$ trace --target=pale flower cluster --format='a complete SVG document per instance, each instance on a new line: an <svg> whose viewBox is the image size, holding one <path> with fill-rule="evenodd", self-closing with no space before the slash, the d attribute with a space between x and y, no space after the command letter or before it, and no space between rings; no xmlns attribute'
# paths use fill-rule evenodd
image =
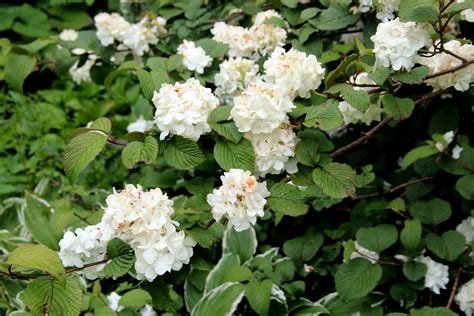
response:
<svg viewBox="0 0 474 316"><path fill-rule="evenodd" d="M398 11L400 4L400 0L378 0L378 4L376 6L376 18L383 21L391 20L395 18L394 12ZM369 12L374 6L373 0L360 0L359 5L359 11L363 13Z"/></svg>
<svg viewBox="0 0 474 316"><path fill-rule="evenodd" d="M76 41L78 37L78 32L72 29L65 29L58 36L60 40L65 41Z"/></svg>
<svg viewBox="0 0 474 316"><path fill-rule="evenodd" d="M473 316L474 314L474 279L471 279L471 280L462 285L459 289L458 292L455 297L455 301L458 305L460 309L464 312L466 316Z"/></svg>
<svg viewBox="0 0 474 316"><path fill-rule="evenodd" d="M239 57L233 58L232 57L220 63L220 71L215 75L214 80L216 87L215 94L218 96L222 103L233 105L233 97L245 89L249 84L258 80L258 65L252 60Z"/></svg>
<svg viewBox="0 0 474 316"><path fill-rule="evenodd" d="M230 45L228 53L230 57L240 57L257 58L263 55L271 53L276 47L283 46L286 41L287 33L285 29L274 25L265 24L266 21L274 17L281 19L283 18L274 10L269 10L258 13L255 17L253 25L249 28L238 26L229 25L223 22L216 22L211 30L214 40Z"/></svg>
<svg viewBox="0 0 474 316"><path fill-rule="evenodd" d="M429 257L425 256L419 256L414 260L420 263L424 263L427 267L427 271L424 278L424 284L425 288L429 288L432 292L436 294L440 294L440 289L446 289L446 286L449 282L449 267L433 260Z"/></svg>
<svg viewBox="0 0 474 316"><path fill-rule="evenodd" d="M474 217L470 216L464 220L456 227L456 231L464 235L467 244L469 244L474 241Z"/></svg>
<svg viewBox="0 0 474 316"><path fill-rule="evenodd" d="M386 67L391 67L395 70L399 70L403 68L409 70L414 66L418 50L430 43L430 36L429 27L422 24L418 24L414 22L400 22L397 18L391 21L383 22L378 24L376 33L370 38L374 43L374 51L376 59L375 67L383 66Z"/></svg>
<svg viewBox="0 0 474 316"><path fill-rule="evenodd" d="M112 292L107 296L108 306L112 311L119 313L117 312L119 312L123 310L124 308L125 307L121 306L119 302L122 296L116 293L116 292ZM157 314L154 310L152 306L148 304L147 304L141 308L139 312L141 316L156 316Z"/></svg>
<svg viewBox="0 0 474 316"><path fill-rule="evenodd" d="M282 93L287 94L294 98L297 96L308 99L311 95L311 91L316 90L320 85L325 74L325 70L317 60L316 56L299 51L293 48L286 52L284 48L277 47L270 56L270 58L265 61L264 66L265 72L264 77L265 81L274 84L275 89Z"/></svg>
<svg viewBox="0 0 474 316"><path fill-rule="evenodd" d="M464 149L464 148L458 145L454 145L456 146L452 149L452 158L458 160L456 159L460 159L460 156L462 152Z"/></svg>
<svg viewBox="0 0 474 316"><path fill-rule="evenodd" d="M282 124L281 126L270 133L257 134L247 133L245 136L252 144L256 156L255 171L258 176L263 177L268 173L273 174L278 174L285 170L289 173L295 173L298 171L296 159L291 159L295 154L295 149L298 139L288 124Z"/></svg>
<svg viewBox="0 0 474 316"><path fill-rule="evenodd" d="M220 221L223 217L229 221L229 225L233 226L236 231L243 231L249 229L251 225L255 225L258 217L263 217L264 213L264 207L266 203L266 199L270 194L266 186L266 182L260 183L256 179L249 171L245 171L241 169L231 169L221 177L222 184L218 189L214 189L212 193L207 195L207 201L212 208L212 214L215 220Z"/></svg>
<svg viewBox="0 0 474 316"><path fill-rule="evenodd" d="M95 65L96 61L96 55L89 55L88 59L80 66L79 65L79 60L78 60L70 67L68 71L71 76L73 81L78 85L82 83L83 82L90 82L91 80L90 72L92 67Z"/></svg>
<svg viewBox="0 0 474 316"><path fill-rule="evenodd" d="M435 144L436 149L440 152L444 152L449 144L454 140L454 131L449 131L445 133L444 133L442 137L445 143L437 142Z"/></svg>
<svg viewBox="0 0 474 316"><path fill-rule="evenodd" d="M174 212L173 203L159 188L144 192L140 186L127 185L123 191L115 192L107 197L104 213L100 224L76 230L76 234L67 231L60 243L60 250L59 255L65 266L83 267L85 263L102 260L105 254L107 242L115 238L119 238L129 244L135 252L136 259L135 268L137 279L146 279L151 282L158 276L173 270L180 270L183 264L188 264L193 252L192 247L196 244L192 238L185 236L184 232L176 229L177 223L172 221L170 217ZM87 278L96 278L99 274L104 265L98 265L84 269Z"/></svg>
<svg viewBox="0 0 474 316"><path fill-rule="evenodd" d="M467 91L474 80L474 63L465 68L426 80L424 81L436 90L443 90L452 87L459 91ZM421 57L419 60L420 63L428 67L429 71L428 75L448 70L461 65L463 62L459 59L451 55L444 52L440 52L431 57ZM467 60L474 60L474 46L470 44L463 44L457 40L453 40L443 44L445 49Z"/></svg>
<svg viewBox="0 0 474 316"><path fill-rule="evenodd" d="M211 89L203 87L197 79L191 78L183 83L176 82L175 84L163 84L158 92L155 91L152 100L156 108L155 117L155 122L161 132L160 139L164 139L167 135L179 135L192 140L197 141L201 135L211 131L208 121L209 113L219 105L219 100L212 94Z"/></svg>
<svg viewBox="0 0 474 316"><path fill-rule="evenodd" d="M137 132L145 133L147 131L153 128L154 124L155 123L151 120L146 120L143 116L139 116L139 118L135 121L131 123L127 126L127 131L128 133Z"/></svg>
<svg viewBox="0 0 474 316"><path fill-rule="evenodd" d="M380 257L380 255L376 252L371 251L366 248L361 246L357 241L354 242L355 250L357 251L355 251L351 254L350 259L359 258L363 258L369 260L371 263L376 264Z"/></svg>
<svg viewBox="0 0 474 316"><path fill-rule="evenodd" d="M204 72L204 68L209 67L212 63L213 59L209 56L206 53L202 47L196 46L194 42L185 40L178 47L178 55L181 55L183 58L183 65L189 70L201 74Z"/></svg>
<svg viewBox="0 0 474 316"><path fill-rule="evenodd" d="M466 9L460 13L461 19L465 20L468 22L474 22L474 9ZM466 1L464 0L456 0L457 3L463 3Z"/></svg>

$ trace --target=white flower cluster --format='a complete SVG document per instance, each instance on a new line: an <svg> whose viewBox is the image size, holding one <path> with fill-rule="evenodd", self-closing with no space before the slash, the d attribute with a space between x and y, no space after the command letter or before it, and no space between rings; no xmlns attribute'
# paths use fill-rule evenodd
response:
<svg viewBox="0 0 474 316"><path fill-rule="evenodd" d="M474 314L474 279L471 279L471 280L464 284L460 287L456 296L455 297L455 301L458 305L460 309L464 312L466 316L473 316Z"/></svg>
<svg viewBox="0 0 474 316"><path fill-rule="evenodd" d="M219 100L212 94L211 89L203 87L198 80L191 78L184 83L163 84L158 92L155 91L152 100L156 108L155 117L155 122L158 126L161 132L160 139L164 139L168 134L178 135L197 141L201 135L211 131L208 121L208 117L211 111L219 105Z"/></svg>
<svg viewBox="0 0 474 316"><path fill-rule="evenodd" d="M469 244L474 241L474 217L470 216L464 220L456 227L456 231L462 234L465 238L467 243Z"/></svg>
<svg viewBox="0 0 474 316"><path fill-rule="evenodd" d="M362 112L353 107L351 104L345 101L341 101L338 106L340 112L342 113L344 122L346 125L351 123L355 124L361 122L365 123L366 125L370 125L372 121L381 121L381 114L383 111L379 105L375 104L370 104L369 108L364 112ZM349 82L356 85L352 88L355 90L363 90L367 91L371 89L371 87L362 87L357 85L375 85L375 83L368 77L368 73L363 72L349 77Z"/></svg>
<svg viewBox="0 0 474 316"><path fill-rule="evenodd" d="M436 294L440 294L440 289L446 289L446 286L449 282L449 267L433 260L429 257L425 256L420 256L416 258L415 257L415 261L423 263L427 266L427 271L425 277L425 281L424 286L429 289Z"/></svg>
<svg viewBox="0 0 474 316"><path fill-rule="evenodd" d="M222 103L233 105L233 97L245 89L249 84L258 80L258 65L252 60L239 57L231 58L220 63L220 71L215 75L214 80L216 87L215 94L218 96Z"/></svg>
<svg viewBox="0 0 474 316"><path fill-rule="evenodd" d="M65 41L76 41L78 37L78 32L72 29L65 29L58 36L60 40Z"/></svg>
<svg viewBox="0 0 474 316"><path fill-rule="evenodd" d="M224 43L229 45L229 56L234 57L248 57L255 58L272 52L276 47L285 45L287 34L286 30L280 27L273 25L265 24L266 21L274 17L281 19L283 18L274 10L268 10L259 13L255 16L253 25L249 28L229 25L223 22L216 22L211 30L214 40Z"/></svg>
<svg viewBox="0 0 474 316"><path fill-rule="evenodd" d="M414 66L418 50L430 43L430 34L428 26L422 24L418 24L414 22L400 22L398 18L378 24L376 34L370 38L374 43L374 51L376 58L375 67L381 66L388 67L392 66L393 70L399 70L402 68L409 70Z"/></svg>
<svg viewBox="0 0 474 316"><path fill-rule="evenodd" d="M108 46L116 42L120 43L117 48L119 50L130 50L137 56L143 56L144 53L150 51L150 45L155 45L158 41L157 35L162 34L167 31L163 28L166 24L166 20L160 17L152 20L145 18L134 24L130 23L117 13L100 13L94 17L95 25L97 29L96 33L97 37L103 46Z"/></svg>
<svg viewBox="0 0 474 316"><path fill-rule="evenodd" d="M139 118L135 121L131 123L127 126L127 131L128 133L137 132L145 133L147 131L153 128L154 124L154 122L150 120L146 120L143 116L139 116Z"/></svg>
<svg viewBox="0 0 474 316"><path fill-rule="evenodd" d="M440 152L444 152L449 144L454 140L454 131L449 131L445 133L444 133L442 137L445 143L437 142L435 144L436 149Z"/></svg>
<svg viewBox="0 0 474 316"><path fill-rule="evenodd" d="M380 257L378 253L376 252L371 251L362 246L356 241L354 242L355 250L357 251L355 251L351 254L350 259L359 258L363 258L369 260L370 262L374 264L378 261Z"/></svg>
<svg viewBox="0 0 474 316"><path fill-rule="evenodd" d="M281 126L270 133L255 134L249 133L245 134L245 137L251 141L256 156L255 171L258 176L263 177L268 173L273 174L278 174L285 170L289 173L295 173L298 171L296 159L289 159L295 155L294 151L298 140L296 135L287 124L282 124Z"/></svg>
<svg viewBox="0 0 474 316"><path fill-rule="evenodd" d="M461 19L465 20L468 22L474 22L474 9L467 9L463 11L462 10L461 15L460 13ZM456 0L456 3L463 3L466 1L464 0Z"/></svg>
<svg viewBox="0 0 474 316"><path fill-rule="evenodd" d="M170 217L174 212L173 203L159 188L144 192L140 186L127 185L123 191L114 193L108 196L106 200L107 204L101 222L97 225L76 230L76 235L66 232L60 243L60 251L59 255L64 265L69 266L83 267L85 263L104 259L106 243L114 238L119 238L126 242L134 249L136 257L135 268L137 279L146 279L151 282L158 276L173 270L180 270L183 264L188 264L193 252L192 247L196 244L192 238L185 236L184 232L176 230L177 223L173 222ZM104 265L84 269L87 278L96 278Z"/></svg>
<svg viewBox="0 0 474 316"><path fill-rule="evenodd" d="M209 67L212 63L212 57L208 56L202 47L196 47L194 42L186 40L184 40L183 43L178 46L178 54L183 57L183 63L186 68L191 71L195 71L200 74L204 73L204 68Z"/></svg>
<svg viewBox="0 0 474 316"><path fill-rule="evenodd" d="M78 85L82 83L83 82L90 82L91 80L90 72L91 68L95 65L97 57L95 54L90 54L92 55L89 55L86 61L80 66L79 65L79 60L78 60L70 67L68 71L71 76L73 81Z"/></svg>
<svg viewBox="0 0 474 316"><path fill-rule="evenodd" d="M474 63L464 68L450 73L425 80L427 84L433 87L435 91L445 89L452 87L459 91L467 91L474 80ZM447 70L463 64L461 60L451 55L444 52L440 52L431 57L423 57L419 58L419 62L429 68L429 72L428 75ZM470 44L463 44L455 39L444 44L444 48L467 60L471 60L474 59L474 46Z"/></svg>
<svg viewBox="0 0 474 316"><path fill-rule="evenodd" d="M382 21L384 21L395 19L394 12L398 11L400 4L400 0L378 0L378 3L376 7L376 18ZM373 5L373 0L361 0L359 6L359 12L365 13L369 11L373 8L374 4Z"/></svg>
<svg viewBox="0 0 474 316"><path fill-rule="evenodd" d="M215 220L219 221L224 217L228 219L230 225L232 225L236 231L242 231L246 230L256 223L257 217L262 217L264 214L264 207L266 203L266 199L270 194L266 186L266 182L260 183L256 179L249 171L245 171L241 169L231 169L221 177L222 184L218 189L214 189L212 193L207 195L207 202L212 206L212 213Z"/></svg>
<svg viewBox="0 0 474 316"><path fill-rule="evenodd" d="M317 60L316 56L302 52L292 48L287 53L284 48L279 47L274 50L269 59L265 61L264 66L265 72L264 77L265 81L274 84L275 89L281 93L290 95L293 99L297 96L304 98L310 98L311 92L319 87L325 74L325 70Z"/></svg>
<svg viewBox="0 0 474 316"><path fill-rule="evenodd" d="M119 302L122 296L118 294L115 292L111 292L107 297L108 303L108 307L113 311L118 313L119 312L123 310L123 306L122 305L121 307ZM141 308L139 312L141 316L156 316L157 314L154 310L152 306L148 304L145 305L145 306Z"/></svg>

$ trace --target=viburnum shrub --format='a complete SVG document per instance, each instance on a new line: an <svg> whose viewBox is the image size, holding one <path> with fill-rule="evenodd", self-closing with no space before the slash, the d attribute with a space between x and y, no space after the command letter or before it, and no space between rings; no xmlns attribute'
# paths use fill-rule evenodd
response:
<svg viewBox="0 0 474 316"><path fill-rule="evenodd" d="M181 315L210 316L233 315L474 315L474 149L471 145L474 68L474 48L471 44L474 0L386 0L176 1L101 3L50 0L31 5L1 4L0 36L1 131L0 176L1 216L0 315Z"/></svg>

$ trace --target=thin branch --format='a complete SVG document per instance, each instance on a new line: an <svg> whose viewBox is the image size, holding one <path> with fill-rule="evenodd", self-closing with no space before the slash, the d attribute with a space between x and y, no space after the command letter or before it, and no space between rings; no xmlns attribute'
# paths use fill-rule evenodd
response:
<svg viewBox="0 0 474 316"><path fill-rule="evenodd" d="M124 146L124 148L127 144L122 143L118 141L111 136L109 135L107 140L109 143L121 146Z"/></svg>
<svg viewBox="0 0 474 316"><path fill-rule="evenodd" d="M432 75L428 75L423 79L429 79L444 75L446 74L455 72L464 68L474 63L474 59L465 62L459 65L446 70L431 74Z"/></svg>
<svg viewBox="0 0 474 316"><path fill-rule="evenodd" d="M447 308L449 309L451 306L458 288L461 274L462 274L463 270L462 266L460 266L457 270L457 274L452 287L451 291L446 307Z"/></svg>
<svg viewBox="0 0 474 316"><path fill-rule="evenodd" d="M386 194L389 194L394 192L412 185L420 183L431 180L435 177L431 176L430 177L426 177L419 179L412 180L405 183L399 185L386 192Z"/></svg>
<svg viewBox="0 0 474 316"><path fill-rule="evenodd" d="M209 227L213 225L216 221L215 219L211 219L210 221L203 226L203 229L207 230Z"/></svg>
<svg viewBox="0 0 474 316"><path fill-rule="evenodd" d="M66 270L65 274L69 274L73 272L80 271L86 268L98 265L107 263L110 259L111 258L106 258L104 259L99 261L86 264L82 267L78 268L73 268Z"/></svg>
<svg viewBox="0 0 474 316"><path fill-rule="evenodd" d="M81 216L75 212L73 212L73 215L77 217L87 224L90 225L92 225L87 219Z"/></svg>

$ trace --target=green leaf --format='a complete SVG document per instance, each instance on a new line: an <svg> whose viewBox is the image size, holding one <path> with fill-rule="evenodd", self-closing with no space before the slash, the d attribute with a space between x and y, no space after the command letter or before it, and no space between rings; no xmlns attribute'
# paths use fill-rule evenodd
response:
<svg viewBox="0 0 474 316"><path fill-rule="evenodd" d="M207 55L208 55L212 58L217 58L225 56L229 49L229 45L214 40L209 38L203 38L195 42L195 45L200 47L203 48Z"/></svg>
<svg viewBox="0 0 474 316"><path fill-rule="evenodd" d="M415 261L410 261L403 264L403 274L411 281L415 282L423 278L427 272L427 268L426 264L417 262Z"/></svg>
<svg viewBox="0 0 474 316"><path fill-rule="evenodd" d="M427 248L440 258L449 261L454 261L464 250L466 242L464 235L454 230L450 230L445 232L440 236L432 234L429 234L425 237Z"/></svg>
<svg viewBox="0 0 474 316"><path fill-rule="evenodd" d="M359 111L364 112L369 108L370 104L370 98L367 92L362 90L354 90L351 86L350 89L343 89L341 92L342 96L346 102L347 102L353 107Z"/></svg>
<svg viewBox="0 0 474 316"><path fill-rule="evenodd" d="M118 238L114 238L107 243L107 258L112 260L104 267L104 272L106 277L119 277L125 274L131 269L135 262L135 257L133 249L127 244Z"/></svg>
<svg viewBox="0 0 474 316"><path fill-rule="evenodd" d="M5 75L4 80L10 85L12 89L19 92L23 92L23 83L30 73L32 73L36 64L36 58L32 56L9 53L6 58L5 65Z"/></svg>
<svg viewBox="0 0 474 316"><path fill-rule="evenodd" d="M152 298L150 294L146 291L142 289L134 289L132 290L127 292L120 298L119 303L118 301L119 306L123 306L126 307L126 306L134 308L134 309L138 309L142 307L147 304L149 304L152 302Z"/></svg>
<svg viewBox="0 0 474 316"><path fill-rule="evenodd" d="M390 73L390 71L388 68L384 67L378 67L372 72L368 74L368 77L378 85L383 85L387 79Z"/></svg>
<svg viewBox="0 0 474 316"><path fill-rule="evenodd" d="M214 131L221 136L234 143L238 143L242 137L242 134L238 130L238 129L233 121L229 121L231 106L219 106L210 113L209 120L209 124Z"/></svg>
<svg viewBox="0 0 474 316"><path fill-rule="evenodd" d="M425 66L422 66L415 68L408 72L398 72L392 75L391 77L396 80L400 81L407 84L421 84L428 73L429 69L429 68Z"/></svg>
<svg viewBox="0 0 474 316"><path fill-rule="evenodd" d="M444 16L450 16L454 14L456 14L464 10L470 9L474 8L474 0L465 0L464 2L460 3L456 3L450 4L450 6L446 9L444 10L443 15Z"/></svg>
<svg viewBox="0 0 474 316"><path fill-rule="evenodd" d="M283 252L289 257L295 260L295 263L301 264L310 260L314 257L323 244L324 238L322 234L318 233L314 234L306 234L301 237L296 238L285 241L283 245Z"/></svg>
<svg viewBox="0 0 474 316"><path fill-rule="evenodd" d="M402 241L403 246L409 249L416 249L420 243L422 234L422 227L420 221L417 219L407 219L404 223L404 227L401 232L400 237L401 243Z"/></svg>
<svg viewBox="0 0 474 316"><path fill-rule="evenodd" d="M65 282L62 282L57 279L48 277L40 277L29 284L26 289L22 297L23 300L30 309L35 315L64 316L78 316L82 307L82 291L78 283L74 277L67 276Z"/></svg>
<svg viewBox="0 0 474 316"><path fill-rule="evenodd" d="M214 150L214 156L219 165L225 170L229 170L234 168L246 170L253 171L255 162L255 156L252 145L248 140L243 138L236 144L222 139L218 139L215 145Z"/></svg>
<svg viewBox="0 0 474 316"><path fill-rule="evenodd" d="M268 203L274 212L280 213L282 215L296 216L300 216L306 214L308 210L308 205L305 204L305 196L296 186L284 183L276 183L271 187L270 192L270 197L267 198Z"/></svg>
<svg viewBox="0 0 474 316"><path fill-rule="evenodd" d="M35 269L47 272L57 277L58 277L66 272L56 252L42 245L26 244L21 245L12 252L8 258L7 263L9 264L21 266L22 268Z"/></svg>
<svg viewBox="0 0 474 316"><path fill-rule="evenodd" d="M459 315L447 308L443 307L438 307L434 308L425 306L426 307L424 307L420 309L411 309L410 312L410 316L454 316Z"/></svg>
<svg viewBox="0 0 474 316"><path fill-rule="evenodd" d="M364 247L372 251L379 253L383 251L393 245L397 241L398 237L398 232L395 226L391 225L382 224L375 227L367 228L361 228L357 231L356 238L359 244Z"/></svg>
<svg viewBox="0 0 474 316"><path fill-rule="evenodd" d="M469 174L471 175L466 175L458 179L455 186L456 189L464 199L469 200L474 200L474 174Z"/></svg>
<svg viewBox="0 0 474 316"><path fill-rule="evenodd" d="M227 282L237 282L249 280L252 276L252 272L246 267L240 265L240 260L238 254L229 253L225 253L221 258L215 267L209 273L206 279L205 289L204 293L207 293L218 286Z"/></svg>
<svg viewBox="0 0 474 316"><path fill-rule="evenodd" d="M382 269L379 264L373 264L368 260L361 258L355 258L339 266L335 276L336 289L338 293L343 299L348 300L364 297L370 293L377 285L382 275Z"/></svg>
<svg viewBox="0 0 474 316"><path fill-rule="evenodd" d="M205 158L204 155L198 145L193 141L179 136L175 136L172 141L166 144L164 151L164 157L167 163L173 167L180 170L189 170L194 168L203 162Z"/></svg>
<svg viewBox="0 0 474 316"><path fill-rule="evenodd" d="M398 14L401 22L409 21L420 22L425 22L436 21L438 17L438 0L421 0L417 1L407 0L401 0Z"/></svg>
<svg viewBox="0 0 474 316"><path fill-rule="evenodd" d="M128 73L129 71L136 70L140 69L140 68L139 64L135 61L127 61L123 63L114 71L110 72L107 76L104 81L104 85L108 91L111 87L113 80L117 77L122 74Z"/></svg>
<svg viewBox="0 0 474 316"><path fill-rule="evenodd" d="M136 141L131 142L123 149L121 157L123 162L124 166L128 168L132 168L135 164L142 161L146 163L149 163L155 160L158 154L158 143L155 138L151 136L147 136L143 143Z"/></svg>
<svg viewBox="0 0 474 316"><path fill-rule="evenodd" d="M415 104L413 100L408 98L397 98L390 94L387 94L383 97L382 102L384 106L384 112L388 115L393 117L398 120L403 120L407 118L412 114Z"/></svg>
<svg viewBox="0 0 474 316"><path fill-rule="evenodd" d="M263 316L267 316L270 306L270 296L273 283L270 279L266 279L262 281L253 280L246 285L245 295L249 303L252 308L258 315Z"/></svg>
<svg viewBox="0 0 474 316"><path fill-rule="evenodd" d="M321 105L309 107L305 120L303 124L308 127L312 127L314 126L324 131L328 131L336 128L342 126L344 122L343 117L341 113L338 108L338 103L334 100Z"/></svg>
<svg viewBox="0 0 474 316"><path fill-rule="evenodd" d="M318 151L319 147L318 141L311 139L301 139L297 144L295 150L295 154L298 161L299 162L307 166L314 167L318 162L320 158L320 155Z"/></svg>
<svg viewBox="0 0 474 316"><path fill-rule="evenodd" d="M212 233L207 230L206 230L199 228L192 228L194 229L186 230L186 235L188 235L192 237L201 247L206 248L210 248L214 245L213 244L217 242L217 240Z"/></svg>
<svg viewBox="0 0 474 316"><path fill-rule="evenodd" d="M245 291L245 286L239 283L233 282L228 282L221 285L209 292L201 298L192 311L191 316L227 315L232 315L235 310L242 299Z"/></svg>
<svg viewBox="0 0 474 316"><path fill-rule="evenodd" d="M284 20L278 17L274 16L269 19L265 20L264 23L266 25L272 25L285 29L287 28L287 25Z"/></svg>
<svg viewBox="0 0 474 316"><path fill-rule="evenodd" d="M110 131L112 126L111 122L108 118L102 117L97 119L90 125L89 129L95 129L100 130L108 134Z"/></svg>
<svg viewBox="0 0 474 316"><path fill-rule="evenodd" d="M151 100L155 91L159 91L161 84L165 82L164 77L163 71L159 72L156 68L155 70L151 73L147 71L142 69L138 69L137 74L142 91L146 99ZM154 74L152 77L152 73Z"/></svg>
<svg viewBox="0 0 474 316"><path fill-rule="evenodd" d="M50 25L48 17L44 12L28 4L24 4L20 7L16 7L15 14L16 12L16 18L12 26L13 31L22 35L26 37L43 37L49 35Z"/></svg>
<svg viewBox="0 0 474 316"><path fill-rule="evenodd" d="M342 29L346 27L355 23L359 19L359 15L353 15L348 9L336 4L337 5L332 5L327 9L322 11L322 12L316 19L315 25L321 30L329 31Z"/></svg>
<svg viewBox="0 0 474 316"><path fill-rule="evenodd" d="M356 173L349 165L337 163L331 163L320 169L315 169L313 172L313 179L316 185L317 185L322 189L324 193L334 198L344 198L353 195L355 192L355 181Z"/></svg>
<svg viewBox="0 0 474 316"><path fill-rule="evenodd" d="M451 205L447 202L439 198L435 198L428 201L417 201L410 207L409 211L411 215L415 218L419 219L421 223L429 225L437 225L447 220L451 215Z"/></svg>
<svg viewBox="0 0 474 316"><path fill-rule="evenodd" d="M79 175L95 158L102 150L107 142L108 134L97 130L92 130L80 134L72 138L67 145L64 155L64 169L67 177L71 183L74 183Z"/></svg>
<svg viewBox="0 0 474 316"><path fill-rule="evenodd" d="M241 262L243 263L252 258L256 252L258 242L254 228L252 226L248 229L244 231L238 232L231 226L228 226L224 234L222 244L222 253L231 253L235 254L239 256Z"/></svg>
<svg viewBox="0 0 474 316"><path fill-rule="evenodd" d="M403 159L402 165L401 166L402 170L406 169L407 168L417 160L420 159L432 156L438 153L438 151L434 146L430 145L424 145L426 146L421 146L413 149L407 153Z"/></svg>

